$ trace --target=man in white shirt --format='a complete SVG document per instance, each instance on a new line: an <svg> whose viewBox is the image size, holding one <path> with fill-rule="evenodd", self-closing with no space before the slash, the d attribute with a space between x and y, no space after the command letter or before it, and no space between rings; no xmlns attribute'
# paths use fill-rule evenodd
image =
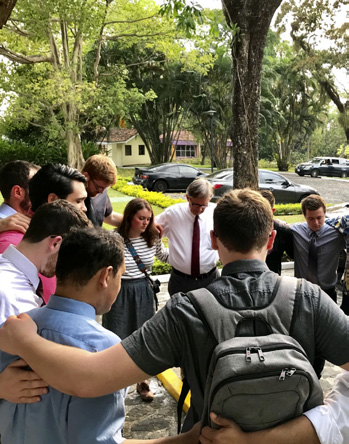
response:
<svg viewBox="0 0 349 444"><path fill-rule="evenodd" d="M173 205L168 208L156 218L156 222L163 227L164 235L168 237L169 249L169 262L173 268L169 282L168 289L171 296L178 292L186 292L209 285L215 278L219 276L216 266L218 259L218 254L211 246L210 231L213 230L213 213L215 206L210 200L212 196L212 185L204 178L198 178L188 186L186 196L187 202ZM199 243L198 260L193 260L193 244L194 226L196 218L199 226ZM197 275L193 271L193 262L197 263L198 271Z"/></svg>
<svg viewBox="0 0 349 444"><path fill-rule="evenodd" d="M42 306L44 302L40 293L40 280L38 272L47 277L55 276L55 268L58 252L63 236L73 227L84 227L89 225L89 221L85 215L71 204L63 200L58 200L52 203L43 205L36 211L22 240L17 246L10 245L0 257L0 323L4 322L9 316L14 315Z"/></svg>

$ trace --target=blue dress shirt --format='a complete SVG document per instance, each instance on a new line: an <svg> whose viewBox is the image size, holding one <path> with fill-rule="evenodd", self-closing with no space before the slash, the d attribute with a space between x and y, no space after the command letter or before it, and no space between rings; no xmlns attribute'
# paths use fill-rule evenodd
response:
<svg viewBox="0 0 349 444"><path fill-rule="evenodd" d="M68 396L50 387L48 394L43 396L41 402L34 404L16 404L5 401L0 401L0 431L2 444L72 444L121 443L124 439L121 434L125 416L124 400L126 393L125 389L108 395L90 399ZM95 321L95 311L93 307L86 303L53 295L45 307L32 310L28 313L36 323L38 327L38 333L45 338L55 342L76 347L93 352L101 351L121 341L115 334L105 329ZM17 357L0 352L0 371L3 371L6 366Z"/></svg>
<svg viewBox="0 0 349 444"><path fill-rule="evenodd" d="M293 234L294 246L294 252L295 274L296 277L304 278L311 282L316 283L324 290L330 289L336 286L337 278L337 272L339 257L339 253L347 246L343 234L325 223L317 232L318 262L318 271L317 276L312 276L310 268L308 266L308 257L310 240L312 231L308 226L306 222L291 224L291 229Z"/></svg>

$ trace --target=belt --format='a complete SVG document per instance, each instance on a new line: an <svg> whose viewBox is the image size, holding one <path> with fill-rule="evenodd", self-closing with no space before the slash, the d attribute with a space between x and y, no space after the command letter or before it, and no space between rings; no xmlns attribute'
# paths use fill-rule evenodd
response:
<svg viewBox="0 0 349 444"><path fill-rule="evenodd" d="M192 276L184 273L174 268L172 268L172 273L176 275L190 279L200 280L204 279L208 277L213 273L215 272L217 268L215 267L208 272L203 274L201 274L196 278L195 278Z"/></svg>

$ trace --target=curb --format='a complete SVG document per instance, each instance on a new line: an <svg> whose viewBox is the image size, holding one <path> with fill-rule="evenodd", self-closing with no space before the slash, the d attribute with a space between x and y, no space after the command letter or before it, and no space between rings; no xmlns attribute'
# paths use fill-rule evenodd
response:
<svg viewBox="0 0 349 444"><path fill-rule="evenodd" d="M179 397L181 393L182 387L182 381L175 373L172 369L169 369L156 376L161 382L169 394L178 402ZM184 402L183 406L183 410L186 414L188 412L190 405L190 398L191 394L189 392Z"/></svg>

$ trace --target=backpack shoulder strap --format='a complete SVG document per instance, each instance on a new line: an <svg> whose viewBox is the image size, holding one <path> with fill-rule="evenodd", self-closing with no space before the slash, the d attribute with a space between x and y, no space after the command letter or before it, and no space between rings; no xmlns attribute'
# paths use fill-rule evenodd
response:
<svg viewBox="0 0 349 444"><path fill-rule="evenodd" d="M300 284L296 278L290 277L278 277L270 301L267 306L262 307L246 308L236 310L233 308L229 309L220 304L212 293L204 288L199 289L186 293L189 299L195 308L201 320L218 343L231 338L235 336L236 330L240 321L246 319L259 319L269 324L273 333L289 334L293 313L296 292Z"/></svg>
<svg viewBox="0 0 349 444"><path fill-rule="evenodd" d="M289 335L293 317L296 295L300 288L301 280L294 277L284 276L280 280L280 284L277 293L268 306L263 309L259 315L265 317L270 325L274 333Z"/></svg>

